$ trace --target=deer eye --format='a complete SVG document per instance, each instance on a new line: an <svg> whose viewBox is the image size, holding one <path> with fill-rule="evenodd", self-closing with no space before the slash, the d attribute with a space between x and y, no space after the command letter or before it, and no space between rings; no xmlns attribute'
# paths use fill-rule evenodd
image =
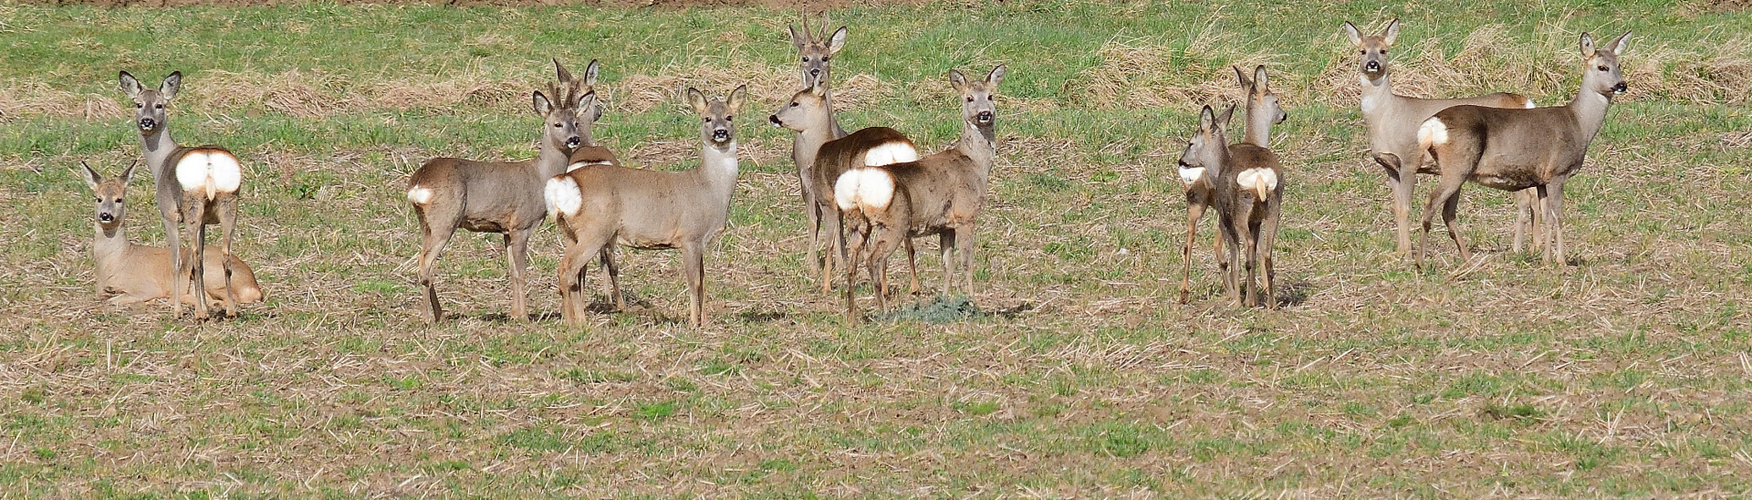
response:
<svg viewBox="0 0 1752 500"><path fill-rule="evenodd" d="M732 115L726 115L724 119L726 120L724 121L733 121L734 116Z"/></svg>
<svg viewBox="0 0 1752 500"><path fill-rule="evenodd" d="M95 202L101 203L103 201L101 197L97 197L96 199L95 197Z"/></svg>
<svg viewBox="0 0 1752 500"><path fill-rule="evenodd" d="M799 106L799 102L795 101L794 101L790 103L790 107L797 107Z"/></svg>
<svg viewBox="0 0 1752 500"><path fill-rule="evenodd" d="M155 104L155 108L158 109L163 109L164 105L161 103L159 104Z"/></svg>
<svg viewBox="0 0 1752 500"><path fill-rule="evenodd" d="M993 96L989 95L985 97L987 101L991 101L993 100Z"/></svg>
<svg viewBox="0 0 1752 500"><path fill-rule="evenodd" d="M966 102L973 102L974 100L974 98L970 96L969 96L967 97L966 98Z"/></svg>
<svg viewBox="0 0 1752 500"><path fill-rule="evenodd" d="M803 57L802 58L802 62L806 63L810 61L810 57L805 56Z"/></svg>
<svg viewBox="0 0 1752 500"><path fill-rule="evenodd" d="M1608 71L1610 70L1607 66L1601 65L1602 66L1598 66L1598 70L1603 72Z"/></svg>
<svg viewBox="0 0 1752 500"><path fill-rule="evenodd" d="M821 61L825 63L828 62L829 62L830 58L829 56L825 56L821 58Z"/></svg>
<svg viewBox="0 0 1752 500"><path fill-rule="evenodd" d="M1382 55L1387 55L1389 52L1389 50L1385 49L1384 48L1381 52Z"/></svg>
<svg viewBox="0 0 1752 500"><path fill-rule="evenodd" d="M711 122L711 118L709 117L705 117L703 118L702 119L703 123L709 123Z"/></svg>
<svg viewBox="0 0 1752 500"><path fill-rule="evenodd" d="M1367 50L1359 50L1359 54L1365 55L1367 54Z"/></svg>
<svg viewBox="0 0 1752 500"><path fill-rule="evenodd" d="M140 103L136 103L136 108L138 109L143 108L143 104Z"/></svg>

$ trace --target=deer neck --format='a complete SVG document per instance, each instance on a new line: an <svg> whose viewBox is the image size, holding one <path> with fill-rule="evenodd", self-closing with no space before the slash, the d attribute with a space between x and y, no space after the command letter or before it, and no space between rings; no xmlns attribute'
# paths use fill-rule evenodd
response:
<svg viewBox="0 0 1752 500"><path fill-rule="evenodd" d="M723 150L708 143L702 148L702 163L696 171L712 194L722 196L722 201L727 203L734 189L739 169L738 148L736 141L731 141Z"/></svg>
<svg viewBox="0 0 1752 500"><path fill-rule="evenodd" d="M1268 115L1264 110L1256 110L1250 103L1247 110L1247 122L1242 142L1264 147L1269 147L1269 140L1273 117Z"/></svg>
<svg viewBox="0 0 1752 500"><path fill-rule="evenodd" d="M826 124L831 134L830 140L846 137L848 134L842 127L833 113L832 89L828 88L824 96Z"/></svg>
<svg viewBox="0 0 1752 500"><path fill-rule="evenodd" d="M114 227L107 229L100 223L94 223L95 235L93 246L94 257L100 268L100 274L115 259L123 255L130 245L126 237L125 228L119 221Z"/></svg>
<svg viewBox="0 0 1752 500"><path fill-rule="evenodd" d="M955 148L968 156L978 167L982 175L990 170L995 158L995 130L993 125L978 125L971 121L964 120L964 130Z"/></svg>
<svg viewBox="0 0 1752 500"><path fill-rule="evenodd" d="M1362 86L1362 94L1360 109L1366 120L1374 121L1374 117L1379 116L1386 110L1388 104L1397 97L1392 92L1390 76L1384 72L1381 77L1372 80L1366 76L1359 74L1358 78Z"/></svg>
<svg viewBox="0 0 1752 500"><path fill-rule="evenodd" d="M824 103L825 109L823 113L794 137L793 150L794 160L799 167L806 168L812 166L821 146L828 142L842 137L846 135L839 127L837 121L833 116L831 103Z"/></svg>
<svg viewBox="0 0 1752 500"><path fill-rule="evenodd" d="M545 133L538 150L538 156L533 161L534 170L544 180L566 172L566 168L569 160L570 153L569 149L546 138Z"/></svg>
<svg viewBox="0 0 1752 500"><path fill-rule="evenodd" d="M148 135L141 136L143 150L146 162L155 179L163 169L166 162L172 153L181 146L172 138L167 126L162 126L155 131Z"/></svg>
<svg viewBox="0 0 1752 500"><path fill-rule="evenodd" d="M1602 127L1606 116L1606 112L1611 102L1611 97L1599 93L1591 90L1584 89L1566 106L1576 120L1584 145L1592 141Z"/></svg>

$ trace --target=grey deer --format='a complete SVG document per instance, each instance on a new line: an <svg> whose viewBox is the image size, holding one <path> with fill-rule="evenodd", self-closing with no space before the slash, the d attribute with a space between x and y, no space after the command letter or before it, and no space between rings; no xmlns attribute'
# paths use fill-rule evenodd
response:
<svg viewBox="0 0 1752 500"><path fill-rule="evenodd" d="M190 290L192 280L176 278L170 251L165 248L135 244L128 241L125 225L125 193L137 163L131 165L115 178L106 179L83 161L81 177L92 191L95 200L93 253L96 264L96 285L98 297L114 305L126 306L158 299L169 299L173 288L182 291L178 300L191 304L201 301ZM221 301L229 294L240 304L258 303L263 299L263 294L250 267L235 256L231 257L232 278L228 281L224 274L225 266L219 254L206 254L203 265L204 297L206 302Z"/></svg>
<svg viewBox="0 0 1752 500"><path fill-rule="evenodd" d="M1254 77L1250 79L1239 67L1232 67L1246 99L1245 131L1241 142L1258 146L1269 148L1271 126L1286 120L1287 114L1279 104L1278 96L1269 89L1264 65L1256 66ZM1182 167L1178 169L1184 187L1188 208L1187 223L1187 238L1182 250L1183 264L1183 278L1180 290L1180 304L1188 303L1190 296L1190 270L1192 263L1192 255L1198 223L1214 200L1215 190L1214 172L1202 167ZM1223 247L1224 239L1220 237L1215 240L1214 248L1221 273L1227 273L1229 266Z"/></svg>

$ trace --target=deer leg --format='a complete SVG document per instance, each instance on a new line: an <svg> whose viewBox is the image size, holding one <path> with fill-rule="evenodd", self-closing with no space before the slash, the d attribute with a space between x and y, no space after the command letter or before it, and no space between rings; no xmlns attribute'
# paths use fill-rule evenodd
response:
<svg viewBox="0 0 1752 500"><path fill-rule="evenodd" d="M940 294L945 297L951 296L953 289L955 267L954 258L954 252L957 246L957 233L951 230L939 232L939 250L944 270L943 283Z"/></svg>
<svg viewBox="0 0 1752 500"><path fill-rule="evenodd" d="M531 234L537 226L533 226L527 229L520 229L512 228L505 236L506 248L512 291L512 309L511 314L514 319L520 321L530 321L527 306L526 276L528 255L527 243Z"/></svg>
<svg viewBox="0 0 1752 500"><path fill-rule="evenodd" d="M854 257L862 259L872 280L875 291L878 311L885 312L889 310L887 302L887 286L885 261L894 248L890 239L894 232L892 228L880 227L873 222L867 228L866 238L867 243L860 246L863 250L861 257Z"/></svg>
<svg viewBox="0 0 1752 500"><path fill-rule="evenodd" d="M1442 215L1444 223L1457 247L1463 263L1470 261L1470 251L1456 223L1457 215L1457 208L1461 198L1458 194L1458 188L1456 192L1444 201Z"/></svg>
<svg viewBox="0 0 1752 500"><path fill-rule="evenodd" d="M1552 181L1548 201L1547 225L1553 245L1548 250L1554 254L1555 262L1560 270L1568 266L1564 236L1562 214L1563 199L1564 195L1563 184L1566 179L1559 179Z"/></svg>
<svg viewBox="0 0 1752 500"><path fill-rule="evenodd" d="M1190 269L1192 265L1192 250L1195 244L1197 225L1205 210L1205 204L1196 195L1193 191L1189 190L1187 194L1188 205L1186 239L1182 249L1183 264L1183 278L1180 289L1180 303L1185 304L1189 303Z"/></svg>
<svg viewBox="0 0 1752 500"><path fill-rule="evenodd" d="M843 293L843 297L845 308L845 317L848 324L856 324L860 322L861 318L855 303L854 291L856 280L857 256L856 252L847 253L848 240L849 236L845 228L843 212L836 212L838 221L835 243L837 251L841 260L846 282ZM852 240L858 244L858 250L862 249L862 240Z"/></svg>
<svg viewBox="0 0 1752 500"><path fill-rule="evenodd" d="M1281 210L1281 191L1273 194L1273 198L1269 200L1266 209L1266 214L1261 225L1259 245L1259 254L1264 273L1263 295L1267 307L1274 310L1279 308L1275 293L1275 273L1274 252L1275 238L1279 225Z"/></svg>
<svg viewBox="0 0 1752 500"><path fill-rule="evenodd" d="M165 227L165 238L169 247L173 266L172 279L170 286L169 304L171 309L171 318L180 319L183 287L177 279L185 273L188 265L181 252L181 240L180 227L182 211L178 207L171 216L163 220Z"/></svg>
<svg viewBox="0 0 1752 500"><path fill-rule="evenodd" d="M1535 231L1530 227L1534 224L1535 198L1532 187L1513 192L1516 212L1516 219L1513 231L1512 252L1521 253L1524 247L1523 243L1524 239L1530 232Z"/></svg>
<svg viewBox="0 0 1752 500"><path fill-rule="evenodd" d="M910 289L909 294L916 297L920 291L916 262L916 254L913 239L909 234L902 236L908 261L910 278Z"/></svg>
<svg viewBox="0 0 1752 500"><path fill-rule="evenodd" d="M582 299L584 275L590 255L600 255L609 237L597 234L588 233L579 235L577 241L565 249L557 270L557 278L560 290L561 314L563 323L569 326L581 325L585 304Z"/></svg>
<svg viewBox="0 0 1752 500"><path fill-rule="evenodd" d="M602 270L607 277L607 289L605 290L615 311L621 311L625 310L624 299L618 281L618 268L613 259L614 247L611 245L605 245L599 253Z"/></svg>
<svg viewBox="0 0 1752 500"><path fill-rule="evenodd" d="M821 212L810 190L806 185L803 191L805 212L808 220L807 230L809 238L809 244L805 261L806 266L811 276L815 276L819 273L824 274L829 271L824 268L824 263L818 261L818 257L825 257L818 254L819 247L824 243L821 237Z"/></svg>
<svg viewBox="0 0 1752 500"><path fill-rule="evenodd" d="M1240 239L1247 223L1244 208L1221 221L1224 242L1227 249L1228 260L1232 265L1223 271L1224 284L1227 297L1234 301L1237 305L1241 304L1242 297L1239 288L1239 274L1241 269L1239 253L1241 249Z"/></svg>
<svg viewBox="0 0 1752 500"><path fill-rule="evenodd" d="M193 306L195 319L199 321L207 320L210 316L206 299L204 278L205 222L205 200L194 197L185 198L185 229L188 233L193 254L190 260L188 273L178 278L192 279L192 290L191 294L195 301Z"/></svg>
<svg viewBox="0 0 1752 500"><path fill-rule="evenodd" d="M704 319L703 259L704 247L703 241L684 244L681 249L683 260L684 275L689 289L689 299L690 323L693 328L699 328L703 325Z"/></svg>
<svg viewBox="0 0 1752 500"><path fill-rule="evenodd" d="M823 270L821 274L821 293L826 295L831 293L831 278L835 263L833 259L837 256L839 264L843 266L846 255L845 244L847 243L844 237L833 239L834 246L833 253L823 260ZM833 208L835 217L828 217L824 209L820 215L820 222L825 225L825 230L828 234L843 235L845 222L843 213L839 212L837 208Z"/></svg>
<svg viewBox="0 0 1752 500"><path fill-rule="evenodd" d="M1405 168L1400 158L1393 153L1376 153L1373 158L1387 173L1387 180L1393 196L1393 210L1396 224L1397 250L1402 259L1410 256L1410 206L1416 183L1415 164L1409 169Z"/></svg>
<svg viewBox="0 0 1752 500"><path fill-rule="evenodd" d="M974 256L975 235L976 223L971 221L955 228L957 235L956 239L958 256L961 264L959 268L964 286L961 292L970 299L974 293L973 280L975 263Z"/></svg>
<svg viewBox="0 0 1752 500"><path fill-rule="evenodd" d="M224 289L223 306L225 315L234 318L238 315L238 307L235 299L236 289L232 281L234 273L232 251L232 246L235 226L237 201L236 193L223 195L217 206L222 235L221 250Z"/></svg>
<svg viewBox="0 0 1752 500"><path fill-rule="evenodd" d="M440 222L435 224L425 211L416 206L416 212L420 219L423 231L422 249L417 258L419 266L419 275L420 283L425 292L424 297L428 314L428 324L437 323L443 316L442 310L435 287L434 278L436 263L456 230L453 218L440 218Z"/></svg>
<svg viewBox="0 0 1752 500"><path fill-rule="evenodd" d="M1246 256L1244 290L1245 288L1245 303L1247 307L1256 307L1260 305L1258 288L1259 260L1259 246L1260 224L1250 222L1245 242L1246 246L1245 252Z"/></svg>

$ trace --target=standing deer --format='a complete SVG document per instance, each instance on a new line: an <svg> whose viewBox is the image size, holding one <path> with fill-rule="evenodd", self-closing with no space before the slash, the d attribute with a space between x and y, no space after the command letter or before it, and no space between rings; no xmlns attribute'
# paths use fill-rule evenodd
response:
<svg viewBox="0 0 1752 500"><path fill-rule="evenodd" d="M98 297L116 305L130 305L163 298L168 299L173 289L181 290L177 299L192 304L203 302L221 301L232 295L239 304L259 303L264 297L251 268L234 256L230 257L233 274L228 281L223 271L226 267L219 254L205 254L203 267L204 295L190 293L191 280L179 277L174 269L170 251L164 248L134 244L128 241L125 229L125 192L136 165L131 165L115 179L105 179L87 164L81 162L83 180L94 193L96 205L95 213L93 251L97 267L96 282Z"/></svg>
<svg viewBox="0 0 1752 500"><path fill-rule="evenodd" d="M1410 213L1417 173L1434 174L1425 154L1418 146L1416 136L1418 126L1439 111L1456 105L1471 105L1521 109L1535 107L1533 101L1523 96L1510 93L1494 93L1476 97L1455 99L1421 99L1394 94L1387 67L1389 51L1395 42L1400 28L1399 20L1393 19L1380 35L1363 36L1353 24L1345 22L1342 27L1361 57L1358 69L1363 87L1361 109L1368 131L1372 159L1384 169L1393 194L1393 209L1395 214L1398 253L1404 258L1410 255ZM1535 227L1529 217L1532 213L1532 192L1516 193L1518 219L1514 231L1514 250L1520 252L1524 228Z"/></svg>
<svg viewBox="0 0 1752 500"><path fill-rule="evenodd" d="M503 234L512 285L512 317L528 321L525 286L528 238L548 216L542 193L545 182L566 170L572 150L584 145L596 114L593 99L589 113L582 113L581 102L588 94L581 88L593 84L594 70L588 71L585 82L575 79L555 60L559 83L548 85L547 92L532 92L532 110L544 120L537 158L518 162L485 162L453 158L435 158L427 161L411 175L407 195L421 224L423 238L418 260L429 321L435 323L443 316L433 280L436 262L456 229Z"/></svg>
<svg viewBox="0 0 1752 500"><path fill-rule="evenodd" d="M638 249L681 249L683 274L689 288L690 323L697 328L704 322L703 257L707 244L725 228L738 173L738 153L733 118L745 101L746 85L737 87L726 100L710 99L694 87L687 90L688 102L701 117L702 163L689 171L669 172L635 169L609 165L585 165L546 181L545 200L569 242L558 267L562 319L569 325L580 324L586 305L581 298L583 275L589 256L611 251L618 244ZM613 296L619 307L622 295L610 269Z"/></svg>
<svg viewBox="0 0 1752 500"><path fill-rule="evenodd" d="M845 300L848 322L860 319L852 294L859 260L867 262L872 280L877 283L878 307L886 309L885 265L888 255L913 237L938 236L944 268L943 294L953 294L957 267L961 268L964 293L971 293L975 226L988 192L989 174L995 160L995 95L1006 72L1005 65L997 65L983 81L969 81L960 71L950 70L950 81L961 97L962 135L952 148L917 160L851 169L838 177L834 185L834 198L842 218L849 218L850 226L843 222L839 237L847 255ZM846 242L851 227L860 228L861 236Z"/></svg>
<svg viewBox="0 0 1752 500"><path fill-rule="evenodd" d="M842 173L853 168L916 160L918 156L915 145L897 130L885 127L871 127L837 138L828 138L835 124L825 80L817 80L809 88L795 93L780 110L769 116L769 123L798 132L793 155L800 161L808 160L807 168L800 169L807 212L811 222L811 241L808 262L815 263L816 239L824 222L827 227L827 234L838 235L840 231L839 211L830 192L822 191L820 186L832 186ZM833 250L819 267L822 293L830 293L833 262L841 254L840 239L832 239ZM917 274L915 265L912 269L912 290L917 291ZM908 252L912 256L912 248L909 241Z"/></svg>
<svg viewBox="0 0 1752 500"><path fill-rule="evenodd" d="M1283 185L1277 157L1270 149L1247 142L1226 145L1223 131L1233 114L1233 105L1219 118L1208 105L1201 110L1199 131L1193 135L1178 163L1182 169L1204 169L1213 186L1212 203L1217 210L1221 232L1231 265L1224 272L1225 288L1239 307L1257 307L1263 298L1267 307L1275 309L1275 273L1272 249L1281 211ZM1256 279L1261 266L1264 274L1263 294Z"/></svg>
<svg viewBox="0 0 1752 500"><path fill-rule="evenodd" d="M799 132L794 136L792 157L796 165L807 219L810 240L805 263L813 271L819 271L823 282L827 283L837 255L830 254L820 261L817 253L823 244L821 227L824 214L817 188L810 170L822 145L830 141L845 137L847 133L832 115L830 80L830 61L844 46L848 29L843 26L828 36L827 31L829 23L824 14L819 35L813 32L805 15L801 33L795 25L788 27L790 37L798 52L802 86L808 89L821 89L810 96L799 94L790 101L790 105L768 118L772 124Z"/></svg>
<svg viewBox="0 0 1752 500"><path fill-rule="evenodd" d="M1279 105L1277 95L1268 88L1264 65L1256 66L1254 78L1250 80L1240 68L1232 66L1241 88L1246 94L1245 130L1242 142L1262 147L1269 148L1270 127L1287 119L1287 115ZM1194 245L1197 226L1207 208L1211 205L1215 189L1213 177L1207 175L1207 169L1202 167L1179 168L1188 205L1187 226L1187 240L1183 247L1183 279L1180 291L1180 304L1188 303L1190 274L1192 262L1191 252ZM1230 263L1224 260L1223 239L1217 238L1214 246L1220 270L1226 274Z"/></svg>
<svg viewBox="0 0 1752 500"><path fill-rule="evenodd" d="M1541 232L1544 264L1566 265L1562 212L1564 183L1583 166L1587 149L1602 127L1613 97L1624 93L1628 87L1621 74L1619 57L1628 45L1628 31L1603 48L1597 49L1592 37L1584 32L1579 39L1584 71L1579 92L1567 106L1526 109L1501 109L1472 106L1459 106L1443 110L1424 122L1418 130L1418 142L1435 157L1441 181L1431 194L1424 213L1418 265L1422 267L1435 208L1440 204L1444 222L1463 260L1471 255L1455 223L1460 191L1466 181L1502 190L1536 189L1541 222L1545 226Z"/></svg>
<svg viewBox="0 0 1752 500"><path fill-rule="evenodd" d="M234 273L231 247L234 235L237 199L242 175L240 162L230 151L217 146L182 147L171 137L168 128L166 104L180 91L181 71L168 74L157 90L144 88L138 80L126 71L119 73L119 87L136 104L135 123L140 134L145 158L156 185L156 197L169 245L173 271L179 278L192 280L194 297L205 297L205 280L193 278L205 275L206 224L219 224L222 231L220 260L227 283L223 302L224 314L235 318L237 311L236 287L229 282ZM170 287L172 317L181 317L181 287ZM207 300L195 300L193 308L196 320L205 320L210 316ZM186 260L181 249L185 232L193 251L192 258Z"/></svg>

